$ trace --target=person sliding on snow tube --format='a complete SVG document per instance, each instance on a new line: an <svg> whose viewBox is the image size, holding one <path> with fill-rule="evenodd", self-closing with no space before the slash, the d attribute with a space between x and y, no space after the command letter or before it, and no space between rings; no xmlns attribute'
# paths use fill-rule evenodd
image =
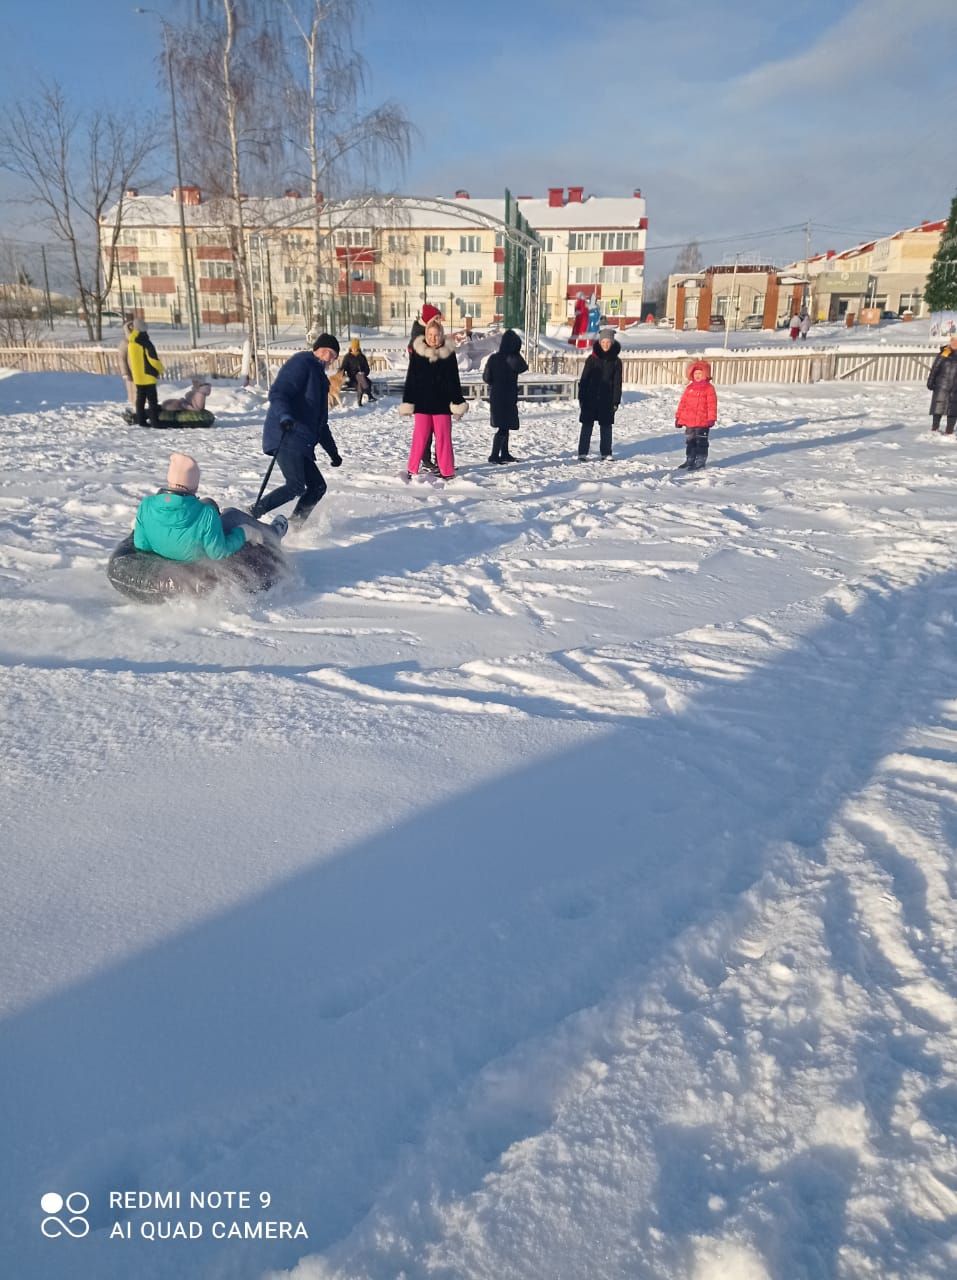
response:
<svg viewBox="0 0 957 1280"><path fill-rule="evenodd" d="M253 525L232 527L227 533L218 508L211 499L200 500L197 496L200 472L197 461L187 454L173 453L170 458L166 487L140 501L134 524L133 541L137 551L149 552L173 561L188 563L203 559L224 559L236 553L247 543L262 543L265 531Z"/></svg>

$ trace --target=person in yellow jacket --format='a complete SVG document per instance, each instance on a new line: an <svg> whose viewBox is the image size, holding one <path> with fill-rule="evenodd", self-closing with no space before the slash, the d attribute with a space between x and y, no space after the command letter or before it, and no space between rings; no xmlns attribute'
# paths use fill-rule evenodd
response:
<svg viewBox="0 0 957 1280"><path fill-rule="evenodd" d="M145 322L137 321L130 332L128 346L128 363L136 390L136 423L141 426L160 427L157 387L158 377L163 374L164 369L146 329ZM145 411L148 404L149 410L149 424L147 421Z"/></svg>

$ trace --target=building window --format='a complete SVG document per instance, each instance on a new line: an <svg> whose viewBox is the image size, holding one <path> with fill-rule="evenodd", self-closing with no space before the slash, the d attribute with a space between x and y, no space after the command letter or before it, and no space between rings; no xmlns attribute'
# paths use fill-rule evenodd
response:
<svg viewBox="0 0 957 1280"><path fill-rule="evenodd" d="M458 304L460 318L469 317L473 319L477 319L481 318L481 304L478 302L472 302L459 299Z"/></svg>
<svg viewBox="0 0 957 1280"><path fill-rule="evenodd" d="M425 273L426 287L437 286L445 287L446 282L446 273L445 269L428 269Z"/></svg>
<svg viewBox="0 0 957 1280"><path fill-rule="evenodd" d="M460 282L461 286L477 286L481 285L482 279L482 271L477 269L463 269L460 273Z"/></svg>
<svg viewBox="0 0 957 1280"><path fill-rule="evenodd" d="M394 300L390 302L390 319L405 319L407 316L407 308L405 303Z"/></svg>
<svg viewBox="0 0 957 1280"><path fill-rule="evenodd" d="M751 315L763 315L765 300L765 295L755 293L752 298Z"/></svg>
<svg viewBox="0 0 957 1280"><path fill-rule="evenodd" d="M598 278L598 283L612 283L617 284L628 283L630 278L628 267L615 266L603 267L599 269Z"/></svg>
<svg viewBox="0 0 957 1280"><path fill-rule="evenodd" d="M223 279L234 279L234 263L221 260L203 260L200 264L200 274L206 278Z"/></svg>
<svg viewBox="0 0 957 1280"><path fill-rule="evenodd" d="M569 237L569 250L574 251L633 251L641 248L640 232L591 232L571 233Z"/></svg>
<svg viewBox="0 0 957 1280"><path fill-rule="evenodd" d="M407 268L390 268L388 274L388 282L391 287L408 287L411 283L411 271Z"/></svg>
<svg viewBox="0 0 957 1280"><path fill-rule="evenodd" d="M298 283L300 276L300 270L296 267L286 265L284 268L284 283L289 284Z"/></svg>
<svg viewBox="0 0 957 1280"><path fill-rule="evenodd" d="M481 237L478 235L462 235L460 238L460 253L475 253L481 251Z"/></svg>
<svg viewBox="0 0 957 1280"><path fill-rule="evenodd" d="M553 286L553 271L549 269L544 272L544 284L546 288Z"/></svg>
<svg viewBox="0 0 957 1280"><path fill-rule="evenodd" d="M584 284L595 284L599 282L599 276L600 268L592 266L593 267L584 267L574 268L573 272L574 276L572 283L579 285Z"/></svg>
<svg viewBox="0 0 957 1280"><path fill-rule="evenodd" d="M285 314L288 316L299 316L301 313L301 307L300 300L298 296L285 299Z"/></svg>
<svg viewBox="0 0 957 1280"><path fill-rule="evenodd" d="M919 290L906 293L902 292L900 295L898 309L900 313L908 310L916 315L919 312L922 300L922 292Z"/></svg>
<svg viewBox="0 0 957 1280"><path fill-rule="evenodd" d="M542 251L545 253L550 253L554 252L554 236L542 236L540 237L542 244Z"/></svg>
<svg viewBox="0 0 957 1280"><path fill-rule="evenodd" d="M442 235L426 235L424 238L424 248L425 252L444 252L445 248L445 237Z"/></svg>
<svg viewBox="0 0 957 1280"><path fill-rule="evenodd" d="M495 265L496 269L495 278L497 282L503 282L505 277L504 263L496 263Z"/></svg>
<svg viewBox="0 0 957 1280"><path fill-rule="evenodd" d="M406 255L409 251L409 241L407 237L390 234L387 240L388 252L402 255Z"/></svg>
<svg viewBox="0 0 957 1280"><path fill-rule="evenodd" d="M335 243L337 247L371 247L372 240L371 229L341 229L335 232Z"/></svg>
<svg viewBox="0 0 957 1280"><path fill-rule="evenodd" d="M164 262L140 261L122 264L121 269L124 274L133 276L148 277L169 275L169 264Z"/></svg>

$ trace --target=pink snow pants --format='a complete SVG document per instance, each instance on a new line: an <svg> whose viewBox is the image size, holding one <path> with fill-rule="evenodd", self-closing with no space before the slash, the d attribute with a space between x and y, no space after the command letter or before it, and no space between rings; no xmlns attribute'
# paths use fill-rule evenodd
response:
<svg viewBox="0 0 957 1280"><path fill-rule="evenodd" d="M451 414L424 414L416 412L414 416L414 426L408 464L408 471L413 474L417 474L428 443L430 434L434 433L435 440L436 460L441 475L448 478L454 475L455 466L451 435Z"/></svg>

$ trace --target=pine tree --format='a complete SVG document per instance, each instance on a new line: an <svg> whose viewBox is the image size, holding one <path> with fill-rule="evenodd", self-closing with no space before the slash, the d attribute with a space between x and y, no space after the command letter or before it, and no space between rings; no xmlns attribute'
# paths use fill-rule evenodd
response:
<svg viewBox="0 0 957 1280"><path fill-rule="evenodd" d="M925 302L931 312L950 310L957 310L957 194L951 204L950 214L942 235L940 244L930 269L924 293Z"/></svg>

